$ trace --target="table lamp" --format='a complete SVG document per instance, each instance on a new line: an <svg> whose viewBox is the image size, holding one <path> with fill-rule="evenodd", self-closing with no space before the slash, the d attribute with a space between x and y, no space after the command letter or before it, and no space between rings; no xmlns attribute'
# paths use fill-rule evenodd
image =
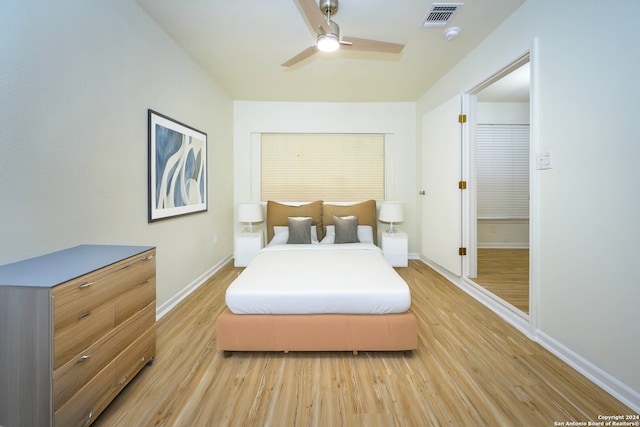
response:
<svg viewBox="0 0 640 427"><path fill-rule="evenodd" d="M389 226L388 233L392 234L395 232L394 223L401 222L404 220L403 213L402 202L394 201L386 201L381 204L379 216L379 220L382 222L388 222Z"/></svg>
<svg viewBox="0 0 640 427"><path fill-rule="evenodd" d="M238 205L238 221L242 223L249 223L248 227L244 226L246 231L253 232L253 228L252 227L253 223L263 222L263 215L262 206L258 203L242 203Z"/></svg>

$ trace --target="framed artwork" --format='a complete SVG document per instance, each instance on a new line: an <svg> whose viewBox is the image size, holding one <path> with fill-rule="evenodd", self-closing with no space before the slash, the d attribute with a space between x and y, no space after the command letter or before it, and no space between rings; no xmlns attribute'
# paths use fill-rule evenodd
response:
<svg viewBox="0 0 640 427"><path fill-rule="evenodd" d="M148 113L149 171L149 222L200 212L207 210L207 135L195 129L149 109Z"/></svg>

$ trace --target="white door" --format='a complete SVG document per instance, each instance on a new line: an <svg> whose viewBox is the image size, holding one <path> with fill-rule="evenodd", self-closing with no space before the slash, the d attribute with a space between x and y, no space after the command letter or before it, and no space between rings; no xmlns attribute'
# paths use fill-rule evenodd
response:
<svg viewBox="0 0 640 427"><path fill-rule="evenodd" d="M456 275L461 276L462 261L459 252L462 240L462 199L459 184L462 174L462 154L461 150L462 134L459 116L462 110L461 96L457 96L424 115L422 120L423 138L422 157L423 176L422 189L425 193L422 197L422 248L424 257Z"/></svg>

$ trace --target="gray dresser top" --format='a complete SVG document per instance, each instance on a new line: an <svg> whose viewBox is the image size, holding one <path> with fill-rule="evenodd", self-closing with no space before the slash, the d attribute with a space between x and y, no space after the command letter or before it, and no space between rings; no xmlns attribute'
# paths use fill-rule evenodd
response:
<svg viewBox="0 0 640 427"><path fill-rule="evenodd" d="M70 280L154 248L153 246L82 245L81 245L30 259L0 266L0 285L31 287L41 287L50 288Z"/></svg>

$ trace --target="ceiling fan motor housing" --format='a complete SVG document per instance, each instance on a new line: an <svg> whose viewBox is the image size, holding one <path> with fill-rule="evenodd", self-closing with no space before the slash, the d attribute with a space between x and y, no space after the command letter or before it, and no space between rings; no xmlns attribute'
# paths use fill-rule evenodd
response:
<svg viewBox="0 0 640 427"><path fill-rule="evenodd" d="M331 30L331 32L324 34L319 34L317 37L317 46L320 51L327 52L332 52L338 49L340 42L340 32L339 27L334 21L328 20L327 22Z"/></svg>
<svg viewBox="0 0 640 427"><path fill-rule="evenodd" d="M330 26L328 27L332 30L328 34L334 35L337 38L339 39L340 37L340 29L338 24L331 20L328 20L327 23Z"/></svg>

